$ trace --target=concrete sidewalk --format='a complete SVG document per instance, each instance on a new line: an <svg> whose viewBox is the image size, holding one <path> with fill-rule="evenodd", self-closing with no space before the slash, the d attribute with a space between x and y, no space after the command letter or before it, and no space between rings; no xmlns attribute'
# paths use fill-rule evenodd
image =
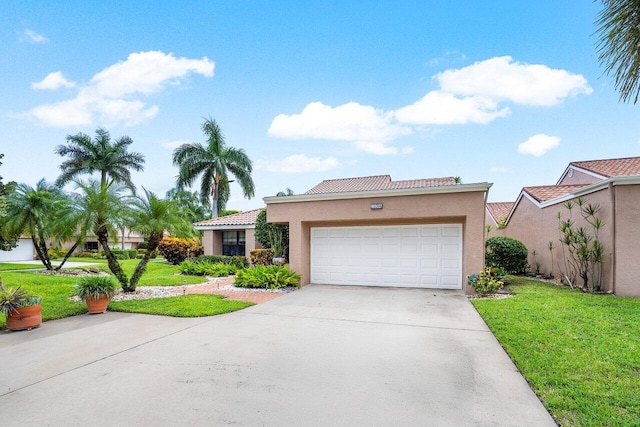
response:
<svg viewBox="0 0 640 427"><path fill-rule="evenodd" d="M554 426L554 422L466 298L459 294L427 290L310 286L268 302L237 312L211 318L183 319L113 313L47 322L39 329L29 332L0 334L0 415L18 425L161 425L374 426L405 425L428 426Z"/></svg>

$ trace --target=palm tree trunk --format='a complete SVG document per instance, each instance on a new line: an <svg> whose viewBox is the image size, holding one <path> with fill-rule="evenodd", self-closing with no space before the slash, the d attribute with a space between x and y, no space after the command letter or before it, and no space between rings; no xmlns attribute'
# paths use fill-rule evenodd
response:
<svg viewBox="0 0 640 427"><path fill-rule="evenodd" d="M66 262L68 259L78 246L80 241L79 240L74 243L74 244L67 252L65 255L64 259L62 261L59 266L55 267L55 270L60 270Z"/></svg>
<svg viewBox="0 0 640 427"><path fill-rule="evenodd" d="M35 236L32 236L32 241L37 254L39 259L40 259L44 266L47 270L52 270L51 262L50 261L47 250L46 251L46 246L45 244L43 249Z"/></svg>
<svg viewBox="0 0 640 427"><path fill-rule="evenodd" d="M109 269L115 276L121 285L124 292L132 292L136 289L130 290L128 284L128 279L114 255L111 251L108 242L108 234L106 225L104 221L98 220L98 225L96 233L97 238L105 253Z"/></svg>
<svg viewBox="0 0 640 427"><path fill-rule="evenodd" d="M130 280L130 286L133 292L134 291L141 277L145 271L147 264L150 259L152 253L156 250L160 240L161 240L162 234L152 233L149 238L147 248L144 256L138 264Z"/></svg>
<svg viewBox="0 0 640 427"><path fill-rule="evenodd" d="M214 219L218 218L218 199L216 198L214 198L212 204L212 219Z"/></svg>

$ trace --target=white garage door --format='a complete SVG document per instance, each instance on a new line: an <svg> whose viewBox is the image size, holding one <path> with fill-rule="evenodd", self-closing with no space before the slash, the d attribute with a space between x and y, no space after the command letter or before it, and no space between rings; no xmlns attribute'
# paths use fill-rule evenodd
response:
<svg viewBox="0 0 640 427"><path fill-rule="evenodd" d="M17 247L12 249L11 251L0 251L0 262L22 261L34 259L34 248L31 239L19 239Z"/></svg>
<svg viewBox="0 0 640 427"><path fill-rule="evenodd" d="M462 224L435 224L429 225L378 226L362 227L323 227L311 228L311 283L322 284L409 287L449 289L462 289Z"/></svg>

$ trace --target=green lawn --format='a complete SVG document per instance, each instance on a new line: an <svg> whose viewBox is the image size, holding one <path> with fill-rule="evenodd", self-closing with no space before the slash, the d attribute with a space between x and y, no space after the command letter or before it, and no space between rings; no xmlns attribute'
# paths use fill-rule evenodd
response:
<svg viewBox="0 0 640 427"><path fill-rule="evenodd" d="M640 300L606 295L591 295L563 287L515 277L511 288L516 297L501 299L474 299L473 304L559 424L570 426L626 426L640 425Z"/></svg>
<svg viewBox="0 0 640 427"><path fill-rule="evenodd" d="M108 309L112 311L116 311L170 316L177 317L197 317L210 316L227 313L245 308L253 305L253 303L240 301L228 300L220 295L203 295L194 294L185 296L161 298L150 300L139 300L110 302Z"/></svg>
<svg viewBox="0 0 640 427"><path fill-rule="evenodd" d="M42 264L29 264L13 263L3 262L1 263L0 264L0 272L4 271L17 270L26 270L31 269L31 270L40 268L44 268Z"/></svg>
<svg viewBox="0 0 640 427"><path fill-rule="evenodd" d="M73 286L79 279L74 277L56 276L45 275L27 271L6 271L1 273L5 287L15 287L20 286L29 293L43 297L42 308L43 321L62 318L86 313L86 305L82 302L74 302L69 299L73 292ZM110 302L110 310L113 303L114 310L141 313L194 317L205 316L223 313L245 308L246 304L228 300L221 301L217 296L205 295L195 295L196 298L188 297L169 298L174 302L168 306L165 298L151 299L144 302L129 301L125 302ZM162 286L204 283L207 278L195 276L183 276L179 274L178 267L167 263L162 260L154 260L148 264L147 269L137 286ZM138 260L125 260L120 262L127 274L131 274L137 264ZM0 328L5 326L5 316L0 314ZM106 265L99 267L106 270Z"/></svg>

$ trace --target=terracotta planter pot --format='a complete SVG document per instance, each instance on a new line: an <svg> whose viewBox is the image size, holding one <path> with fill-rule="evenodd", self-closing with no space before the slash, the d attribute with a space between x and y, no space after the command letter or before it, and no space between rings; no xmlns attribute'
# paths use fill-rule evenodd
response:
<svg viewBox="0 0 640 427"><path fill-rule="evenodd" d="M109 302L109 296L104 295L98 298L92 298L90 297L85 300L88 310L88 314L100 314L105 313Z"/></svg>
<svg viewBox="0 0 640 427"><path fill-rule="evenodd" d="M18 308L18 309L11 312L6 319L6 327L10 330L30 330L41 325L42 321L41 306L39 303L38 305Z"/></svg>

